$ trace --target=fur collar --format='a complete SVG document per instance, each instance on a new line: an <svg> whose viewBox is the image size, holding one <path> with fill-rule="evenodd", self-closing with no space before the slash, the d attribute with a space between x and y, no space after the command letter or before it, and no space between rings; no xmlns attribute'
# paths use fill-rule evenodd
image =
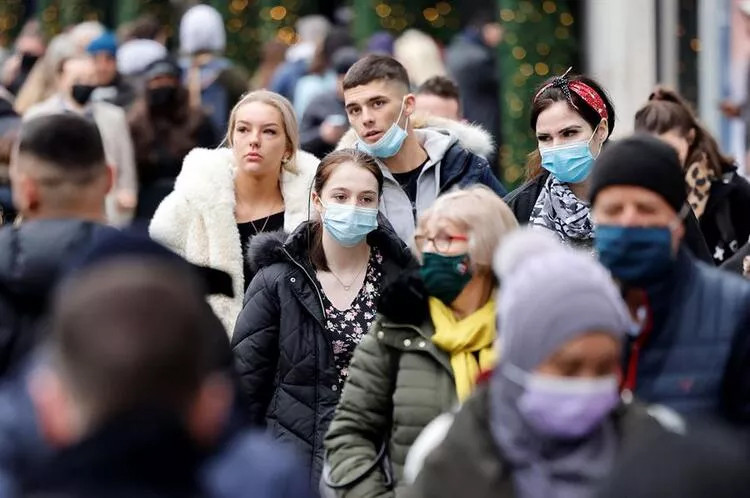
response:
<svg viewBox="0 0 750 498"><path fill-rule="evenodd" d="M212 210L218 207L235 209L234 177L236 170L231 149L227 148L208 149L196 147L185 158L182 169L176 180L174 190L182 195L199 210ZM315 156L301 150L296 153L293 171L283 169L280 181L281 191L285 205L284 230L290 232L307 219L307 215L309 192L319 161Z"/></svg>
<svg viewBox="0 0 750 498"><path fill-rule="evenodd" d="M247 251L246 257L252 271L256 272L263 268L279 262L289 262L290 256L303 265L307 265L308 256L308 236L310 228L314 222L306 222L299 226L294 233L288 235L280 231L258 234L252 238ZM408 248L384 219L380 219L380 226L367 236L368 243L378 247L386 261L401 269L413 268L419 266Z"/></svg>
<svg viewBox="0 0 750 498"><path fill-rule="evenodd" d="M482 157L486 158L494 152L495 146L494 140L490 133L477 124L462 122L424 114L414 113L410 120L414 129L422 129L429 128L455 137L462 146L471 152ZM337 145L336 149L355 148L357 137L354 129L350 128Z"/></svg>

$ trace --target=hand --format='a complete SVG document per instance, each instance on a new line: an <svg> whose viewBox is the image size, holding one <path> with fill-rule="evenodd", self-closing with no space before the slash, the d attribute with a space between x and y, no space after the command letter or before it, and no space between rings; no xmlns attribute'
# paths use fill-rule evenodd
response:
<svg viewBox="0 0 750 498"><path fill-rule="evenodd" d="M719 107L723 114L728 117L736 118L741 116L742 110L740 106L728 101L724 101L720 103Z"/></svg>
<svg viewBox="0 0 750 498"><path fill-rule="evenodd" d="M136 194L132 191L128 189L121 189L116 194L116 202L117 206L120 211L127 211L134 210L136 206L137 202L137 198Z"/></svg>
<svg viewBox="0 0 750 498"><path fill-rule="evenodd" d="M343 136L346 131L346 127L342 126L331 125L330 123L323 122L319 128L319 132L322 140L328 144L333 145L337 144L338 142Z"/></svg>

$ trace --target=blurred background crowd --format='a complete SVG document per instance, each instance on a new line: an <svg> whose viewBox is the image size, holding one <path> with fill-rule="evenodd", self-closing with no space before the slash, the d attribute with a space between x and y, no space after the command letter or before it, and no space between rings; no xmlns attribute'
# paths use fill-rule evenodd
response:
<svg viewBox="0 0 750 498"><path fill-rule="evenodd" d="M372 0L266 0L207 2L214 10L197 11L187 19L182 16L198 2L186 0L141 0L133 2L10 0L0 5L0 136L8 135L21 115L59 90L59 84L97 86L88 97L93 102L110 102L125 111L133 143L133 159L126 150L107 154L120 156L120 198L111 200L126 210L134 208L133 187L139 184L146 218L179 168L181 157L193 146L219 143L232 102L249 89L268 88L292 99L302 125L303 147L318 155L329 150L346 128L341 119L331 118L318 130L325 118L342 109L335 92L336 78L355 54L382 52L394 55L407 69L415 89L432 76L449 76L460 88L458 115L490 131L498 147L489 157L501 181L510 189L523 181L527 152L534 149L534 139L528 130L531 92L538 83L571 67L596 77L608 90L622 115L632 115L658 81L679 91L697 110L707 128L718 137L722 148L733 155L744 172L746 142L744 101L746 92L748 7L738 0L705 1L693 0L638 0L627 5L615 0L589 1L566 0L482 2ZM94 63L89 75L68 76L66 83L57 82L60 62L77 54L91 54ZM314 95L327 90L329 98L310 107ZM438 85L438 95L459 94L448 85ZM618 124L617 137L633 129L628 121ZM0 164L7 163L7 139L0 147ZM155 148L154 137L163 135L170 138ZM150 67L153 62L166 58L169 63ZM209 36L197 27L210 26ZM162 121L166 109L175 114Z"/></svg>

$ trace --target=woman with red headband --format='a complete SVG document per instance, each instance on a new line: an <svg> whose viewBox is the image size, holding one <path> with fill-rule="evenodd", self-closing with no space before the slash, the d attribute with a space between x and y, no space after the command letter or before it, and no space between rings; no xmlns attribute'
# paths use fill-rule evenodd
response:
<svg viewBox="0 0 750 498"><path fill-rule="evenodd" d="M550 79L541 86L533 98L530 125L537 135L538 147L529 157L527 168L527 182L508 196L506 200L520 223L527 223L553 231L567 244L591 248L593 243L593 228L587 198L588 178L595 159L614 128L615 112L609 99L599 84L587 77L578 75L568 75L570 69L563 75Z"/></svg>
<svg viewBox="0 0 750 498"><path fill-rule="evenodd" d="M588 177L596 158L614 129L615 111L610 100L600 85L590 78L579 75L569 75L570 69L564 74L546 81L538 90L533 98L530 124L537 137L538 148L530 154L527 166L527 182L504 198L521 224L529 224L555 232L565 244L592 249L594 235L588 200ZM696 257L705 262L714 263L694 214L690 212L685 219L686 243Z"/></svg>

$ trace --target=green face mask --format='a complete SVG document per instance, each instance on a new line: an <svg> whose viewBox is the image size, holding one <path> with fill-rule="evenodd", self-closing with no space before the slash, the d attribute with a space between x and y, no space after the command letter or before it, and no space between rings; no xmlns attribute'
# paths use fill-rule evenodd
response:
<svg viewBox="0 0 750 498"><path fill-rule="evenodd" d="M469 257L466 253L453 256L447 256L436 253L426 252L422 254L423 263L419 271L428 294L439 299L448 306L455 300L471 279L472 275L468 265Z"/></svg>

